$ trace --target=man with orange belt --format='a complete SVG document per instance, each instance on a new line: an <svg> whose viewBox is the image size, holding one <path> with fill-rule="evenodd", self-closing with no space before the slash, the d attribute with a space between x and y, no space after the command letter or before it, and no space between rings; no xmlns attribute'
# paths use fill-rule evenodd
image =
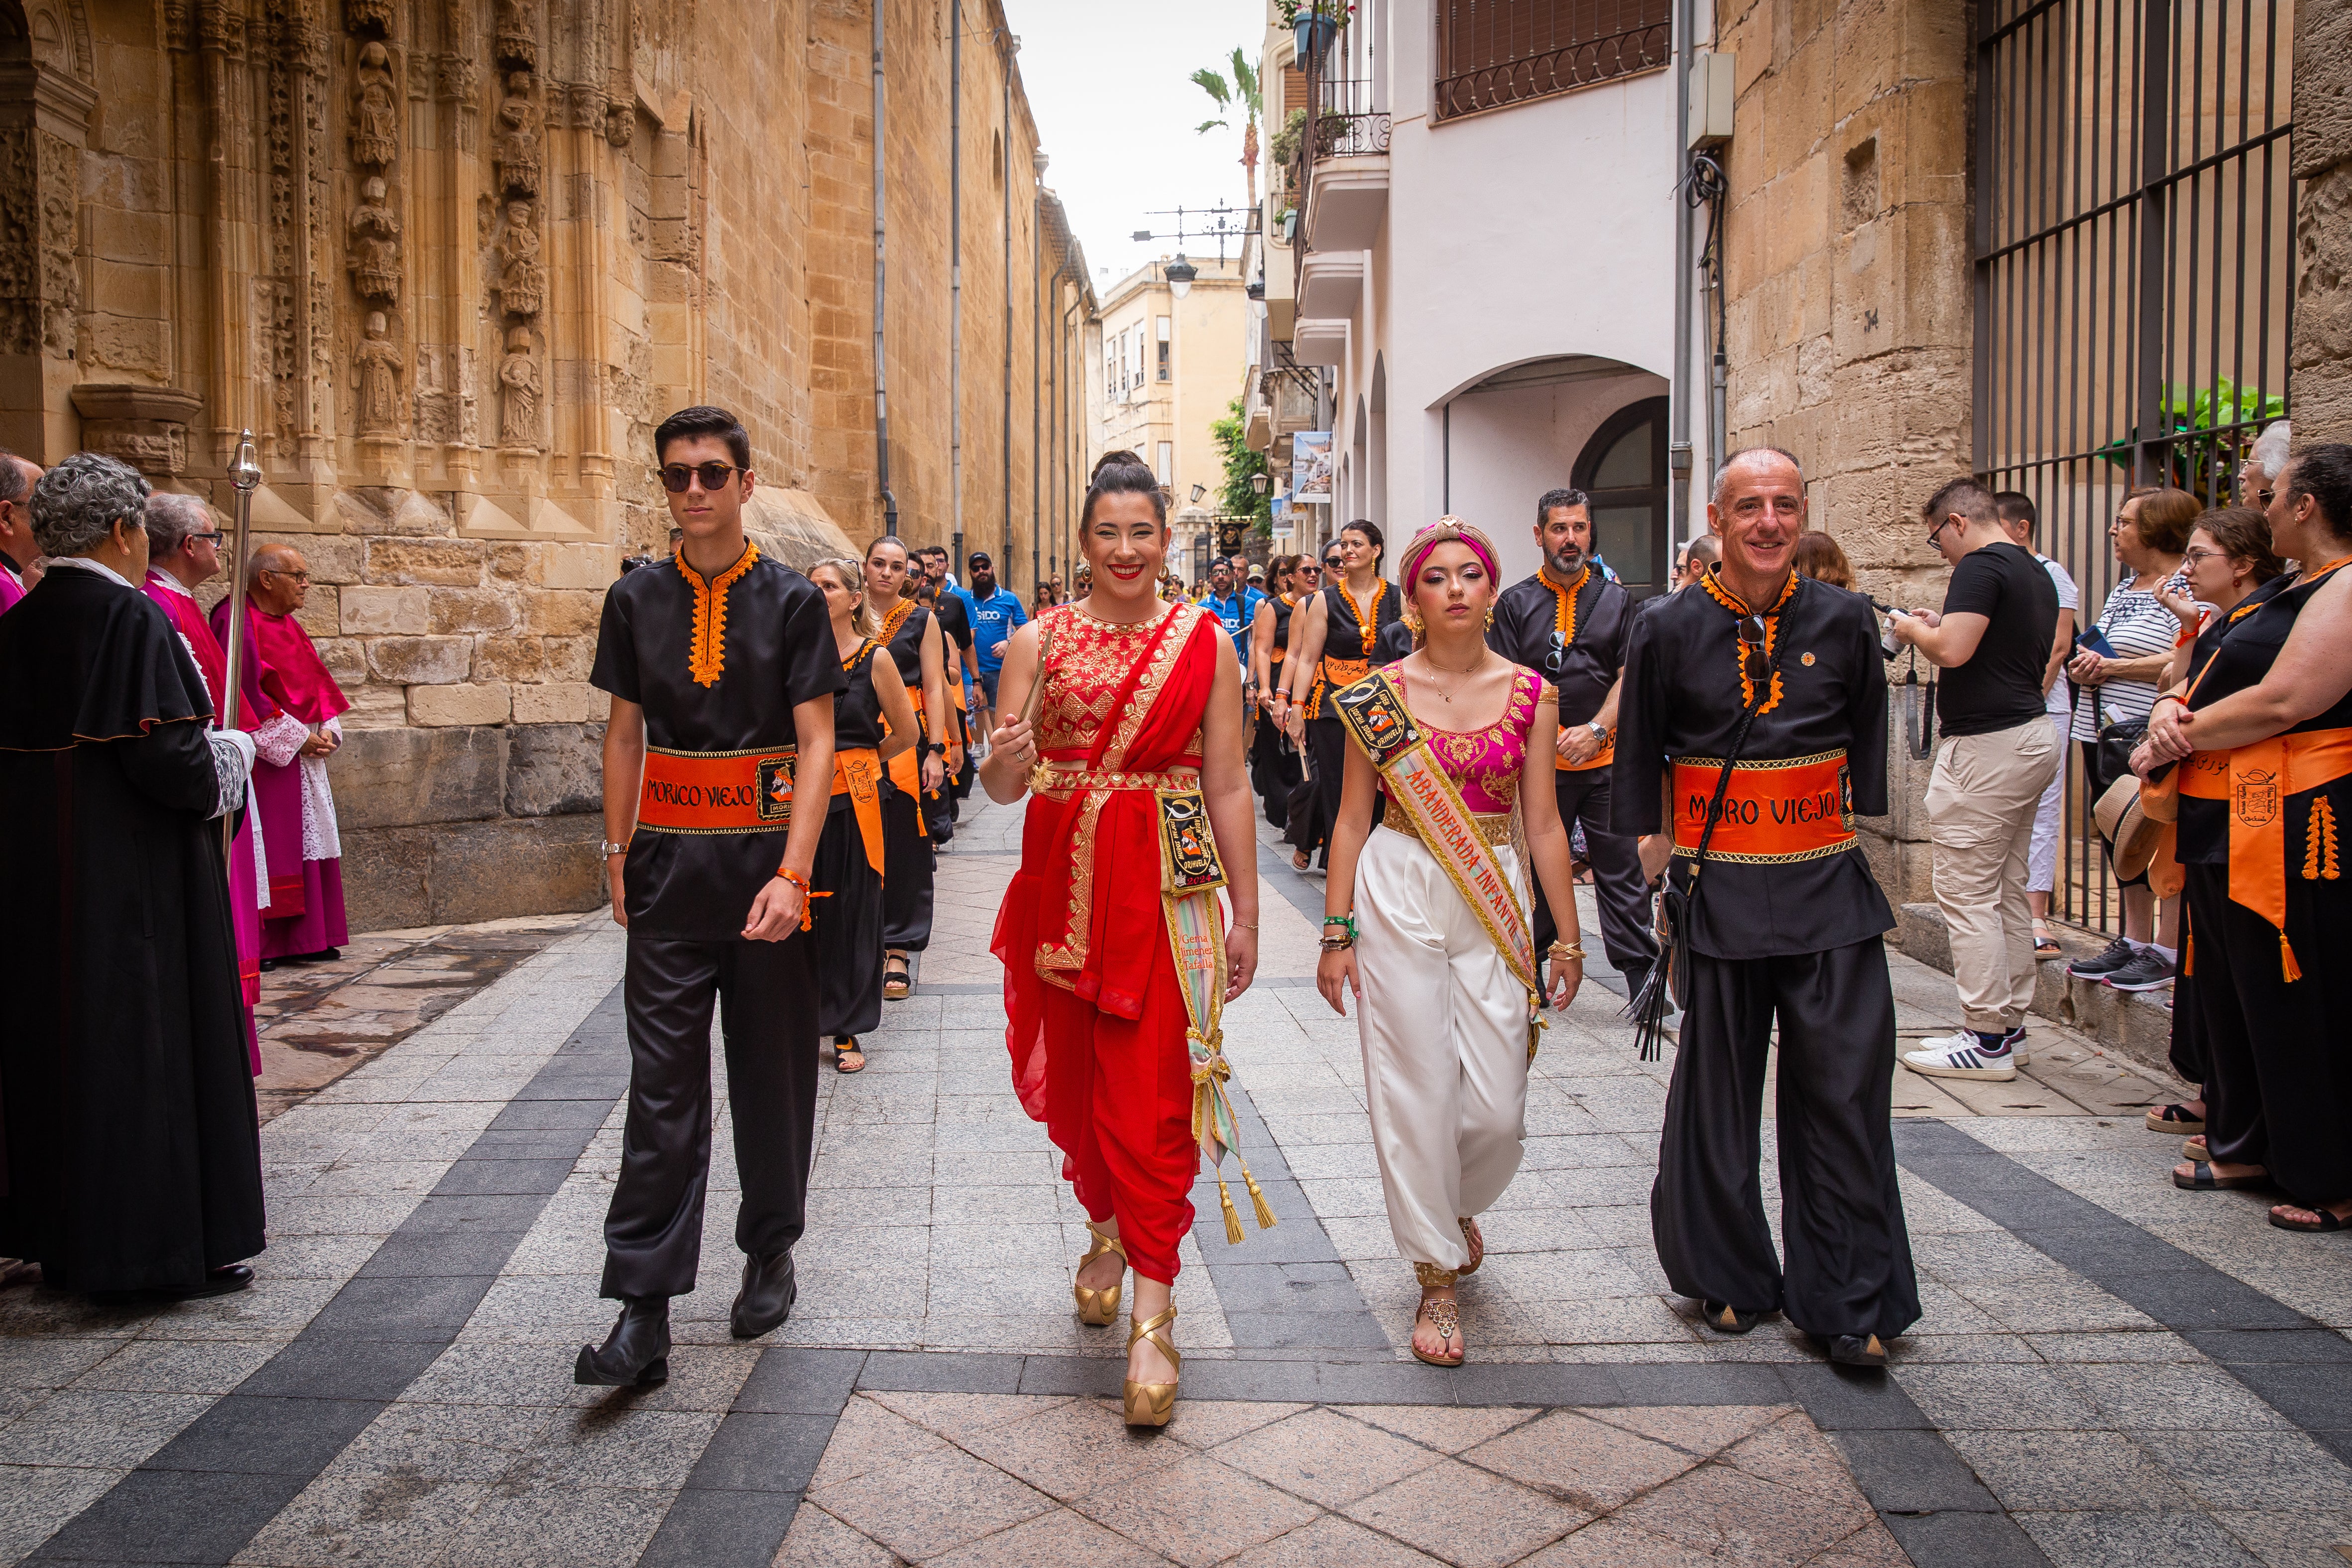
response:
<svg viewBox="0 0 2352 1568"><path fill-rule="evenodd" d="M1884 1366L1886 1342L1918 1319L1920 1308L1897 1186L1889 1119L1896 1023L1882 936L1895 922L1854 836L1853 816L1888 811L1885 679L1878 623L1866 599L1792 572L1795 542L1807 524L1803 479L1794 459L1774 449L1737 452L1718 470L1707 515L1723 556L1696 584L1635 618L1621 693L1612 826L1643 837L1640 853L1652 876L1672 861L1670 907L1680 907L1675 945L1665 960L1685 1007L1652 1199L1655 1248L1673 1289L1700 1300L1709 1329L1745 1334L1764 1312L1780 1310L1844 1363ZM1758 1173L1762 1087L1776 1020L1780 1048L1775 1118L1787 1258L1784 1275L1762 1207Z"/></svg>
<svg viewBox="0 0 2352 1568"><path fill-rule="evenodd" d="M695 1289L708 1183L711 1119L709 1027L714 999L720 1009L741 1201L735 1237L749 1258L730 1321L737 1338L754 1338L784 1321L795 1291L791 1249L802 1233L816 1088L818 998L806 900L834 770L834 697L845 684L824 595L805 576L762 556L743 532L742 507L754 483L748 435L730 413L703 406L671 415L654 434L663 488L684 540L673 560L625 574L607 592L592 681L613 697L604 753L606 858L614 920L629 930L625 987L633 1068L622 1163L606 1221L602 1294L625 1305L604 1345L580 1349L575 1381L614 1387L664 1380L669 1346L667 1299ZM811 781L813 810L794 811L795 779Z"/></svg>
<svg viewBox="0 0 2352 1568"><path fill-rule="evenodd" d="M1538 501L1534 534L1544 562L1538 573L1501 594L1486 641L1497 653L1538 673L1558 689L1559 720L1554 783L1562 823L1583 826L1586 862L1591 866L1604 944L1610 963L1625 975L1631 992L1638 993L1659 951L1652 928L1650 899L1634 837L1612 831L1612 769L1622 669L1634 605L1629 592L1593 563L1589 499L1579 489L1549 490ZM1558 932L1540 888L1534 892L1535 951L1544 952Z"/></svg>

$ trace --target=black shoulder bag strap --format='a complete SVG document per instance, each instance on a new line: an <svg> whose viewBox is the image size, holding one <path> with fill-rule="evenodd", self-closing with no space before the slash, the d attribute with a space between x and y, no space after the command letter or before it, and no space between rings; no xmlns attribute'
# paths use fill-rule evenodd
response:
<svg viewBox="0 0 2352 1568"><path fill-rule="evenodd" d="M1726 754L1689 875L1687 895L1675 891L1668 875L1659 894L1660 954L1641 989L1624 1013L1635 1025L1640 1060L1660 1060L1669 994L1679 1003L1687 994L1687 975L1681 953L1702 887L1700 879L1721 815L1730 779L1755 719L1768 703L1787 647L1782 638L1752 701L1747 706ZM1781 611L1773 611L1761 617L1775 621Z"/></svg>

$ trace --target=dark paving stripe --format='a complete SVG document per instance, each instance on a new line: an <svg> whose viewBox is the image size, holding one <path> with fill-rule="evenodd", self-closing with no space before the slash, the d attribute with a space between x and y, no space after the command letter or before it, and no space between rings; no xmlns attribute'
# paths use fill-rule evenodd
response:
<svg viewBox="0 0 2352 1568"><path fill-rule="evenodd" d="M1205 1167L1194 1185L1195 1234L1237 1351L1353 1350L1384 1359L1391 1353L1387 1336L1365 1302L1245 1090L1229 1084L1241 1148L1278 1222L1272 1229L1260 1231L1238 1163L1229 1156L1223 1168L1244 1236L1240 1245L1228 1244L1213 1173ZM1181 1350L1183 1343L1181 1317L1174 1337Z"/></svg>
<svg viewBox="0 0 2352 1568"><path fill-rule="evenodd" d="M2352 1464L2352 1341L1940 1121L1913 1118L1895 1122L1896 1152L1903 1167L2179 1335L2340 1459Z"/></svg>
<svg viewBox="0 0 2352 1568"><path fill-rule="evenodd" d="M630 1067L618 984L450 1168L434 1190L297 1337L152 1457L65 1525L26 1563L226 1564L452 1342L627 1086Z"/></svg>
<svg viewBox="0 0 2352 1568"><path fill-rule="evenodd" d="M640 1558L640 1568L767 1568L775 1557L845 1405L858 1384L867 1353L777 1347L764 1352Z"/></svg>

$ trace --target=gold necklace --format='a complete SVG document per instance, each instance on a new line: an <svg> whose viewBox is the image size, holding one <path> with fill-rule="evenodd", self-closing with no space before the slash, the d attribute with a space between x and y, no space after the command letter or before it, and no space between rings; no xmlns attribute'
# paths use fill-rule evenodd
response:
<svg viewBox="0 0 2352 1568"><path fill-rule="evenodd" d="M1440 666L1424 650L1423 656L1426 664L1433 670L1455 675L1459 677L1471 675L1482 668L1485 661L1485 653L1483 649L1478 662L1461 670ZM1430 684L1443 700L1450 706L1453 701L1453 695L1439 688L1433 679Z"/></svg>

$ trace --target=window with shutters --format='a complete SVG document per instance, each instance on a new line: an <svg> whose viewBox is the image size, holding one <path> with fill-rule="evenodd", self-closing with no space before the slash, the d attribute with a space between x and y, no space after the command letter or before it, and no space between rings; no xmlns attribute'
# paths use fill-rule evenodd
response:
<svg viewBox="0 0 2352 1568"><path fill-rule="evenodd" d="M1156 380L1164 384L1171 379L1171 319L1167 316L1156 317L1157 342L1156 346Z"/></svg>
<svg viewBox="0 0 2352 1568"><path fill-rule="evenodd" d="M1436 119L1442 120L1529 100L1664 67L1671 56L1672 0L1442 0L1436 8L1437 67L1434 99Z"/></svg>

